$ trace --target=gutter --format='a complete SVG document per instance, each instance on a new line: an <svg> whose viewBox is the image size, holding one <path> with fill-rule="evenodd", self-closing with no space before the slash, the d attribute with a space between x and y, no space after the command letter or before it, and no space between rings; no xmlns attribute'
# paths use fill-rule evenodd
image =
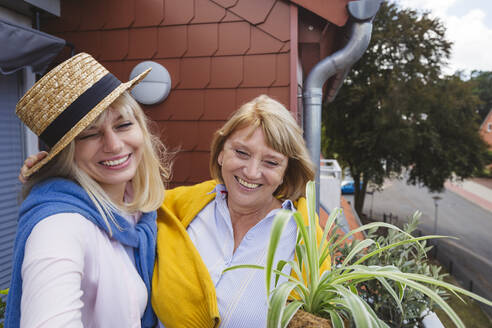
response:
<svg viewBox="0 0 492 328"><path fill-rule="evenodd" d="M372 22L383 0L361 0L348 2L347 9L350 17L346 27L349 32L349 39L344 47L316 64L309 74L304 84L303 98L304 116L304 133L306 144L315 165L316 199L316 210L319 214L320 176L321 134L321 116L323 93L323 86L328 79L336 74L336 78L332 86L328 92L328 103L334 100L344 80L354 63L358 61L366 50L370 41L373 26Z"/></svg>

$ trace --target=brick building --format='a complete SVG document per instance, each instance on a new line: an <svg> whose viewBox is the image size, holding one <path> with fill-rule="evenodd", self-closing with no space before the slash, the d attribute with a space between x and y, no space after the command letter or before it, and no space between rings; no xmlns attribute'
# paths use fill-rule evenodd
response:
<svg viewBox="0 0 492 328"><path fill-rule="evenodd" d="M480 134L482 138L487 144L489 148L489 150L492 150L492 109L491 109L486 117L480 127Z"/></svg>

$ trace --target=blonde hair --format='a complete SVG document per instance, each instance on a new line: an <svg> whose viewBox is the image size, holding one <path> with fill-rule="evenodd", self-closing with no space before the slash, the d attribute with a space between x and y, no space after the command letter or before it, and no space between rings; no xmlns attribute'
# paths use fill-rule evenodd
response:
<svg viewBox="0 0 492 328"><path fill-rule="evenodd" d="M171 161L166 149L160 139L149 131L150 122L139 105L128 92L124 92L109 107L116 109L125 117L134 117L142 131L144 143L142 149L142 158L132 182L133 192L133 199L129 202L122 205L114 204L100 185L75 164L75 141L73 141L48 163L37 172L32 175L24 186L23 194L25 198L35 184L52 177L61 177L75 181L86 191L103 218L111 234L111 229L108 218L118 227L111 210L123 211L131 213L137 211L147 212L155 210L162 204L165 189L164 182L170 180L171 168ZM105 109L91 125L97 125L103 122L109 111Z"/></svg>
<svg viewBox="0 0 492 328"><path fill-rule="evenodd" d="M218 162L218 157L230 135L241 128L251 127L252 134L257 128L261 128L266 140L266 144L274 150L288 157L288 164L284 176L283 182L273 194L278 198L295 200L304 195L307 182L314 179L314 168L304 141L301 129L289 111L280 103L265 95L262 95L241 106L221 128L215 132L212 142L210 160L210 173L213 178L223 183L221 168Z"/></svg>

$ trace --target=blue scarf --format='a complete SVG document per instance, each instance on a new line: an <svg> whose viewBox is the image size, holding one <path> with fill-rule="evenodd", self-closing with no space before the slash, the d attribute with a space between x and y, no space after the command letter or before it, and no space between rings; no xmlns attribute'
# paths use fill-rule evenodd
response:
<svg viewBox="0 0 492 328"><path fill-rule="evenodd" d="M21 205L17 232L14 247L14 252L12 264L12 275L10 289L8 294L4 328L18 328L20 323L20 304L22 292L21 266L23 261L26 241L35 225L46 217L60 213L79 213L109 235L107 226L84 189L74 182L59 178L47 180L35 185L28 196ZM156 221L156 211L143 213L139 221L134 227L116 212L112 213L121 229L120 231L110 220L112 238L124 245L134 248L134 254L136 267L148 290L148 300L146 309L141 322L142 328L153 327L157 321L151 306L151 281L155 257L156 235L157 230Z"/></svg>

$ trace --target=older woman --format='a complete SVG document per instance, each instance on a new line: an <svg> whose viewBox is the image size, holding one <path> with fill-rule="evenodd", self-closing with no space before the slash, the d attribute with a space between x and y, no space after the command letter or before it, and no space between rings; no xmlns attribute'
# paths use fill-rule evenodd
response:
<svg viewBox="0 0 492 328"><path fill-rule="evenodd" d="M154 327L155 317L149 304L151 279L155 256L156 218L155 210L161 205L164 194L163 176L167 176L170 170L161 164L159 149L164 150L158 139L150 134L143 111L127 91L144 78L148 71L126 83L120 82L90 55L81 53L57 66L34 85L18 103L16 112L23 122L50 146L49 152L32 167L23 171L23 176L31 176L25 187L26 198L22 204L14 250L12 280L7 300L5 327Z"/></svg>
<svg viewBox="0 0 492 328"><path fill-rule="evenodd" d="M152 302L159 319L165 327L239 327L262 327L266 326L267 303L264 272L260 270L247 269L223 272L227 267L243 264L253 264L264 265L271 224L278 209L298 209L307 220L306 202L303 196L306 182L314 178L313 167L303 140L301 130L289 112L278 102L266 96L260 96L240 108L215 134L211 149L210 171L213 179L194 186L181 187L167 191L164 203L158 213L157 257L153 280ZM297 231L295 221L291 219L281 238L277 259L292 260L294 256Z"/></svg>

